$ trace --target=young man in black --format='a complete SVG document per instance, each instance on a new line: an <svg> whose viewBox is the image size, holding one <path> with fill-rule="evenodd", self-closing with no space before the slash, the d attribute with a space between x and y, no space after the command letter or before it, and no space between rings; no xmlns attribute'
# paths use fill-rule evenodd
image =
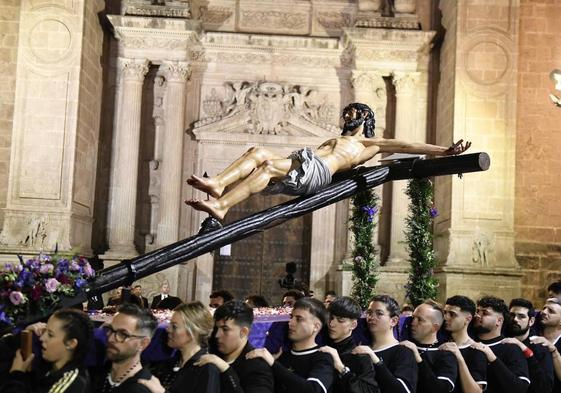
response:
<svg viewBox="0 0 561 393"><path fill-rule="evenodd" d="M476 308L475 303L466 296L456 295L447 299L444 309L445 330L451 334L451 341L440 346L439 349L448 351L455 355L458 365L458 379L454 391L458 393L480 393L487 387L487 361L485 355L479 351L471 347L473 341L468 334L468 328L475 314Z"/></svg>
<svg viewBox="0 0 561 393"><path fill-rule="evenodd" d="M320 351L330 354L334 362L334 366L338 376L335 380L333 393L379 393L378 385L375 379L375 372L371 359L365 355L356 355L351 353L356 346L353 340L352 334L353 330L357 327L358 321L361 316L361 309L358 303L350 297L343 296L336 298L329 303L328 345L321 347Z"/></svg>
<svg viewBox="0 0 561 393"><path fill-rule="evenodd" d="M535 336L530 338L531 342L537 344L544 346L548 349L552 356L555 377L553 391L555 393L561 393L561 308L561 302L557 297L547 299L541 313L541 320L543 327L543 336Z"/></svg>
<svg viewBox="0 0 561 393"><path fill-rule="evenodd" d="M531 382L528 393L549 393L552 391L554 378L553 369L552 356L544 346L530 342L530 330L535 322L535 311L531 302L525 299L518 298L512 300L509 305L509 309L511 320L506 333L509 337L504 339L502 343L508 343L517 345L522 351L527 361Z"/></svg>
<svg viewBox="0 0 561 393"><path fill-rule="evenodd" d="M315 340L316 336L327 322L327 311L322 302L316 299L308 298L300 298L294 305L291 318L288 324L289 339L292 344L292 349L288 352L283 352L277 360L265 348L252 350L246 357L250 359L257 358L262 358L272 367L275 380L275 392L282 393L331 393L334 376L334 369L332 357L326 353L320 352Z"/></svg>
<svg viewBox="0 0 561 393"><path fill-rule="evenodd" d="M215 326L215 340L220 357L213 354L202 355L197 365L201 366L208 363L215 364L221 373L221 393L274 393L274 380L272 370L263 359L246 359L246 354L255 348L247 341L253 321L253 309L243 302L238 300L232 300L217 308L214 314Z"/></svg>
<svg viewBox="0 0 561 393"><path fill-rule="evenodd" d="M372 300L367 311L367 324L373 340L372 346L361 345L354 348L353 353L369 355L374 365L376 372L376 379L382 393L411 393L416 391L418 368L413 352L409 349L400 345L394 334L394 330L398 324L400 311L399 305L395 299L387 295L377 295Z"/></svg>
<svg viewBox="0 0 561 393"><path fill-rule="evenodd" d="M492 296L488 296L480 299L477 303L477 309L474 324L474 329L480 341L471 345L485 354L488 362L488 384L487 393L493 393L498 392L523 393L527 392L530 382L527 363L520 348L516 345L503 343L502 327L509 317L508 309L503 300Z"/></svg>
<svg viewBox="0 0 561 393"><path fill-rule="evenodd" d="M448 393L454 390L456 382L458 370L458 363L454 355L448 351L438 349L439 345L437 334L444 321L443 310L439 304L431 300L428 300L414 309L411 325L411 333L414 343L410 341L402 341L400 344L410 349L414 354L419 370L418 374L417 393Z"/></svg>

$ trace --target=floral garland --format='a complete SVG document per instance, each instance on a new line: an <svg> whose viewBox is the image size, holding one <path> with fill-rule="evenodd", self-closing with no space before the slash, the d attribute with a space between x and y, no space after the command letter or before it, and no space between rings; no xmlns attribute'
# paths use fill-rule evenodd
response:
<svg viewBox="0 0 561 393"><path fill-rule="evenodd" d="M86 258L76 256L71 258L41 254L24 262L21 256L19 262L15 264L5 264L0 270L0 322L13 325L29 317L46 315L53 310L61 299L61 296L74 297L96 274Z"/></svg>
<svg viewBox="0 0 561 393"><path fill-rule="evenodd" d="M351 230L355 238L354 247L352 252L353 262L352 268L353 274L352 279L353 283L351 296L358 301L363 310L367 308L370 301L375 294L375 289L378 279L378 269L379 265L372 239L376 225L375 216L378 212L379 198L377 194L371 189L366 189L356 194L352 199L353 207L351 221Z"/></svg>
<svg viewBox="0 0 561 393"><path fill-rule="evenodd" d="M409 180L406 192L410 199L405 233L409 255L410 268L408 282L406 286L406 295L413 305L417 306L427 299L436 299L439 281L433 276L433 270L436 265L436 260L433 245L433 239L432 228L433 220L438 214L433 202L433 189L431 181L426 178Z"/></svg>

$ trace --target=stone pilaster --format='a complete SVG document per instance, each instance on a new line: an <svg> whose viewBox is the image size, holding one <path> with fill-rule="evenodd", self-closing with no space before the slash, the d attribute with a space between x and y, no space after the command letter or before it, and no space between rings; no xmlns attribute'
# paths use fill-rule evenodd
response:
<svg viewBox="0 0 561 393"><path fill-rule="evenodd" d="M131 257L137 254L134 244L138 165L142 92L143 81L148 69L148 61L144 59L132 59L120 58L120 67L121 85L118 104L120 113L117 120L118 124L115 130L115 158L111 181L112 197L109 214L109 249L102 259L115 261Z"/></svg>
<svg viewBox="0 0 561 393"><path fill-rule="evenodd" d="M164 62L162 66L167 83L167 87L165 95L166 107L165 111L166 125L163 146L160 198L159 203L159 221L156 238L157 246L163 246L178 240L180 211L181 204L182 166L185 108L186 84L190 71L188 64L184 62Z"/></svg>
<svg viewBox="0 0 561 393"><path fill-rule="evenodd" d="M76 0L59 4L48 2L39 7L32 1L21 2L14 110L9 170L9 181L3 227L0 239L1 259L13 259L13 254L34 254L38 252L66 251L73 250L87 255L91 253L91 237L99 124L102 75L100 60L103 37L97 14L103 7L103 1Z"/></svg>
<svg viewBox="0 0 561 393"><path fill-rule="evenodd" d="M412 73L394 73L392 81L396 90L396 107L395 130L395 139L406 141L419 141L417 134L416 115L416 88L419 77L419 73L416 72ZM405 265L408 258L405 243L405 237L404 232L409 200L405 193L407 182L406 180L392 182L392 202L391 223L390 246L390 254L388 260L388 264L394 264Z"/></svg>
<svg viewBox="0 0 561 393"><path fill-rule="evenodd" d="M455 2L441 2L442 21L447 33L441 51L441 78L439 86L437 109L437 144L446 145L459 139L473 141L472 151L485 151L491 156L491 168L483 173L466 175L461 179L457 177L435 178L435 202L440 212L435 221L435 246L441 267L438 276L441 286L439 295L443 298L458 293L478 298L482 293L492 293L507 300L520 294L520 269L514 255L514 211L515 133L516 127L519 2L478 4L463 0Z"/></svg>

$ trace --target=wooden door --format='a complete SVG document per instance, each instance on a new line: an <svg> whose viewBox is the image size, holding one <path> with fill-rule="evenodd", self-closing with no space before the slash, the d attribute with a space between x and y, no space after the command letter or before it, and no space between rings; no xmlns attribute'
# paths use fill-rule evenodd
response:
<svg viewBox="0 0 561 393"><path fill-rule="evenodd" d="M278 281L286 275L285 266L287 262L295 262L297 266L296 279L301 280L308 286L309 282L311 223L311 214L290 220L282 224L231 244L230 256L220 255L219 251L215 251L213 278L213 290L224 289L229 290L237 299L244 299L247 295L259 294L265 297L271 306L280 304L282 294L287 290L280 287ZM226 223L234 221L291 199L282 195L269 196L255 195L248 200L232 208L226 218Z"/></svg>

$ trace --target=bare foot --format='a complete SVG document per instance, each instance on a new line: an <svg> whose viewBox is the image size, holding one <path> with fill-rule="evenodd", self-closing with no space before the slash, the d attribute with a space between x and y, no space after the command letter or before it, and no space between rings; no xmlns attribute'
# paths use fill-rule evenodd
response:
<svg viewBox="0 0 561 393"><path fill-rule="evenodd" d="M193 200L186 200L185 203L190 206L197 210L205 212L209 214L213 217L219 220L223 220L227 210L220 209L215 206L217 202L206 200L191 199Z"/></svg>
<svg viewBox="0 0 561 393"><path fill-rule="evenodd" d="M195 175L191 175L190 179L187 179L187 183L195 188L204 192L210 195L215 198L219 198L222 194L224 190L224 187L220 187L216 185L214 181L209 178L199 177Z"/></svg>

